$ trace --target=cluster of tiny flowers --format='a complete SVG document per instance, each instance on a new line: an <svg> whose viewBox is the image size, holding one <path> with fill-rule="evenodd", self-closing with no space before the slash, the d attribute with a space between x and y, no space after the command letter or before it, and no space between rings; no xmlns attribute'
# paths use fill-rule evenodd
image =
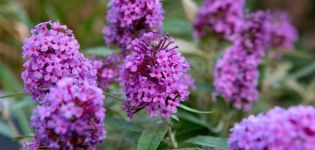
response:
<svg viewBox="0 0 315 150"><path fill-rule="evenodd" d="M227 40L232 40L236 32L237 28L241 25L243 17L243 12L245 0L205 0L198 12L195 20L193 25L194 27L194 33L193 33L195 37L200 38L205 36L211 34L219 35L219 37Z"/></svg>
<svg viewBox="0 0 315 150"><path fill-rule="evenodd" d="M257 116L251 116L245 119L241 122L235 125L231 130L231 134L229 140L229 145L232 150L315 150L315 145L314 147L315 139L315 108L312 106L295 106L286 110L278 107L271 110L265 114L261 114Z"/></svg>
<svg viewBox="0 0 315 150"><path fill-rule="evenodd" d="M232 101L235 107L239 109L249 110L252 102L258 99L259 93L256 88L259 76L258 67L260 63L260 58L254 53L247 53L241 46L235 45L230 48L225 50L224 55L222 59L218 60L215 66L214 79L214 83L217 93L224 97L228 101Z"/></svg>
<svg viewBox="0 0 315 150"><path fill-rule="evenodd" d="M214 77L214 84L216 89L216 93L224 97L228 101L232 101L235 107L239 109L249 110L252 103L258 99L259 95L257 88L258 81L259 77L259 73L258 68L260 64L261 60L265 53L267 47L266 42L267 44L269 40L269 36L268 27L269 27L268 20L266 16L263 12L257 12L249 15L248 19L244 24L243 30L240 32L240 36L234 43L231 47L225 50L223 54L223 58L218 60L215 66Z"/></svg>
<svg viewBox="0 0 315 150"><path fill-rule="evenodd" d="M108 26L104 27L103 32L105 39L107 45L117 45L121 48L125 49L130 42L141 34L147 32L160 32L162 27L163 17L164 10L163 9L160 0L111 0L108 5L109 9L107 16L107 22Z"/></svg>
<svg viewBox="0 0 315 150"><path fill-rule="evenodd" d="M31 119L31 125L35 130L35 134L33 143L25 147L33 150L42 148L66 150L83 149L94 150L97 144L100 144L105 137L106 132L103 123L105 115L105 110L103 107L103 101L105 98L102 92L102 90L85 82L79 84L73 79L69 78L60 79L55 87L50 89L50 93L45 95L42 105L38 105L33 111Z"/></svg>
<svg viewBox="0 0 315 150"><path fill-rule="evenodd" d="M121 69L122 58L124 57L122 53L117 53L119 54L114 54L110 55L105 58L92 57L91 59L90 59L93 65L93 66L97 71L97 84L99 88L105 89L114 81L118 78L119 74L119 70Z"/></svg>
<svg viewBox="0 0 315 150"><path fill-rule="evenodd" d="M152 117L155 116L160 115L165 118L169 117L171 113L175 113L181 101L186 100L189 95L189 89L193 83L189 75L185 74L189 71L189 65L183 56L175 50L178 48L173 39L167 36L163 36L156 33L150 32L144 34L139 38L132 41L128 48L132 53L127 56L121 73L120 80L124 88L126 100L123 107L127 112L130 119L136 112L144 108Z"/></svg>
<svg viewBox="0 0 315 150"><path fill-rule="evenodd" d="M262 57L266 54L266 50L271 47L271 16L269 12L263 11L259 11L251 13L250 13L246 15L245 19L242 24L242 25L238 30L238 36L235 42L239 45L243 47L245 51L247 51L250 53L256 53Z"/></svg>
<svg viewBox="0 0 315 150"><path fill-rule="evenodd" d="M278 48L280 48L288 50L292 50L294 47L294 43L297 41L298 35L297 31L293 25L291 23L288 14L284 12L276 12L272 14L272 29L271 33L272 41L272 46Z"/></svg>
<svg viewBox="0 0 315 150"><path fill-rule="evenodd" d="M49 88L55 85L57 81L64 77L69 77L74 78L80 80L88 80L91 84L95 84L95 76L96 72L89 61L85 59L83 55L79 51L79 45L74 36L71 30L66 27L65 25L61 25L57 22L46 22L39 24L31 31L32 35L31 37L25 40L23 48L23 58L30 58L24 63L25 71L21 74L25 85L25 90L31 94L33 98L36 102L40 102L44 95L49 92Z"/></svg>

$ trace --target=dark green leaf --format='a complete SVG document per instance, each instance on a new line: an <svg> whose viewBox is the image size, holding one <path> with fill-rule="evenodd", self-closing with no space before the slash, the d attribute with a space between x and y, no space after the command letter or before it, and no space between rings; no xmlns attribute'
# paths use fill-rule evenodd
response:
<svg viewBox="0 0 315 150"><path fill-rule="evenodd" d="M8 137L13 137L13 132L9 126L2 121L0 121L0 134Z"/></svg>
<svg viewBox="0 0 315 150"><path fill-rule="evenodd" d="M14 73L12 73L10 69L5 66L0 63L0 82L1 80L0 84L4 89L7 92L11 92L20 91L22 88L21 84L18 81L15 77Z"/></svg>
<svg viewBox="0 0 315 150"><path fill-rule="evenodd" d="M20 125L22 130L24 134L31 134L32 132L32 130L31 129L28 121L29 119L26 115L23 109L15 109L11 112L15 112L14 113L16 116L18 120L19 125Z"/></svg>
<svg viewBox="0 0 315 150"><path fill-rule="evenodd" d="M172 149L173 150L203 150L201 148L197 147L189 147L191 148L186 148Z"/></svg>
<svg viewBox="0 0 315 150"><path fill-rule="evenodd" d="M100 46L99 47L95 47L86 49L84 52L85 54L89 55L98 56L105 57L110 55L114 53L115 53L115 51L106 47Z"/></svg>
<svg viewBox="0 0 315 150"><path fill-rule="evenodd" d="M181 111L177 113L177 116L180 118L188 121L201 126L204 127L208 128L208 123L197 117L188 113L184 112L181 112Z"/></svg>
<svg viewBox="0 0 315 150"><path fill-rule="evenodd" d="M200 111L189 107L182 104L181 103L179 107L187 111L189 111L194 113L205 114L209 114L213 112L208 111Z"/></svg>
<svg viewBox="0 0 315 150"><path fill-rule="evenodd" d="M227 144L227 140L223 138L212 137L208 136L200 136L193 138L187 141L190 143L196 144L197 145L204 146L208 147L221 149L223 150L227 150L229 149Z"/></svg>
<svg viewBox="0 0 315 150"><path fill-rule="evenodd" d="M22 136L18 136L13 138L15 142L16 141L20 141L26 139L34 137L31 135L20 135Z"/></svg>
<svg viewBox="0 0 315 150"><path fill-rule="evenodd" d="M107 116L106 119L106 123L110 124L111 126L119 128L128 130L137 132L141 132L142 131L141 127L137 126L138 125L131 123L133 122L128 122L122 119L112 118L114 117Z"/></svg>
<svg viewBox="0 0 315 150"><path fill-rule="evenodd" d="M166 133L167 133L168 125L167 123L163 123L159 125L154 127L148 128L142 132L142 133L138 141L137 146L137 150L156 150L160 143L163 139Z"/></svg>
<svg viewBox="0 0 315 150"><path fill-rule="evenodd" d="M6 98L19 96L23 95L27 95L27 93L22 92L20 93L16 93L4 95L0 95L0 99L2 99Z"/></svg>
<svg viewBox="0 0 315 150"><path fill-rule="evenodd" d="M171 20L166 20L164 26L164 32L174 34L182 34L191 35L192 31L192 28L191 23L190 23L186 20L173 19Z"/></svg>
<svg viewBox="0 0 315 150"><path fill-rule="evenodd" d="M306 76L311 74L315 72L315 62L312 63L305 67L300 69L301 70L298 70L288 77L288 79L298 79Z"/></svg>

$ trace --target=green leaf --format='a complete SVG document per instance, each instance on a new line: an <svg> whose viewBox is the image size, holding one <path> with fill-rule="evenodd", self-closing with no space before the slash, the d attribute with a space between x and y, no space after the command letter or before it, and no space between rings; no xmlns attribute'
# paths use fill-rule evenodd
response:
<svg viewBox="0 0 315 150"><path fill-rule="evenodd" d="M156 150L160 143L163 139L166 133L167 133L168 125L167 123L163 123L159 125L158 126L145 129L142 133L138 141L137 146L137 150Z"/></svg>
<svg viewBox="0 0 315 150"><path fill-rule="evenodd" d="M12 91L10 92L21 91L22 87L20 83L18 81L16 77L15 79L15 74L8 68L4 65L1 64L1 61L0 64L0 82L1 80L0 84L4 89L7 92Z"/></svg>
<svg viewBox="0 0 315 150"><path fill-rule="evenodd" d="M13 132L9 126L2 121L0 119L0 134L11 138L11 137L15 136L13 134Z"/></svg>
<svg viewBox="0 0 315 150"><path fill-rule="evenodd" d="M191 35L192 31L192 28L191 23L186 20L176 19L169 19L171 20L166 20L164 24L164 31L165 33L178 34L187 35Z"/></svg>
<svg viewBox="0 0 315 150"><path fill-rule="evenodd" d="M297 79L302 78L311 74L315 72L315 62L314 62L309 65L299 70L298 70L291 75L287 77L289 78L286 79Z"/></svg>
<svg viewBox="0 0 315 150"><path fill-rule="evenodd" d="M195 113L204 114L209 114L213 112L207 111L200 111L189 107L182 104L180 104L179 107L187 111Z"/></svg>
<svg viewBox="0 0 315 150"><path fill-rule="evenodd" d="M172 149L173 150L203 150L201 148L197 147L188 147L190 148L186 148Z"/></svg>
<svg viewBox="0 0 315 150"><path fill-rule="evenodd" d="M86 55L98 56L105 57L110 55L116 52L115 51L115 50L110 49L104 46L98 46L100 47L95 47L86 49L84 52Z"/></svg>
<svg viewBox="0 0 315 150"><path fill-rule="evenodd" d="M60 13L59 12L56 7L53 6L49 3L50 4L46 3L45 10L46 14L50 17L48 18L54 21L55 21L57 20L62 22L62 18Z"/></svg>
<svg viewBox="0 0 315 150"><path fill-rule="evenodd" d="M175 40L179 47L178 51L182 53L187 54L195 55L199 56L203 58L207 58L208 53L207 55L205 52L198 48L198 47L195 43L187 41L188 40L184 40L182 39L176 38Z"/></svg>
<svg viewBox="0 0 315 150"><path fill-rule="evenodd" d="M26 139L33 138L33 136L31 135L22 135L20 136L14 137L13 140L16 141L20 141Z"/></svg>
<svg viewBox="0 0 315 150"><path fill-rule="evenodd" d="M27 95L29 93L20 92L22 93L16 93L4 95L0 95L0 99L2 99L6 98L19 96L23 95Z"/></svg>
<svg viewBox="0 0 315 150"><path fill-rule="evenodd" d="M229 150L227 143L227 140L223 138L214 137L206 136L198 136L196 137L191 139L186 142L191 143L202 146L204 146L208 147L221 149L224 150Z"/></svg>
<svg viewBox="0 0 315 150"><path fill-rule="evenodd" d="M133 122L128 122L122 119L112 118L114 117L107 116L106 119L106 123L110 124L111 126L123 129L130 130L128 131L140 132L142 131L141 127L137 126L138 125L131 123Z"/></svg>
<svg viewBox="0 0 315 150"><path fill-rule="evenodd" d="M197 125L199 125L203 127L209 128L208 123L201 119L195 116L185 112L180 111L180 112L177 113L177 116L182 119L186 120L193 123Z"/></svg>
<svg viewBox="0 0 315 150"><path fill-rule="evenodd" d="M24 109L15 109L11 112L14 112L15 116L16 115L18 122L21 127L22 130L24 134L31 134L32 132L31 127L30 129L29 121L28 123L29 118L27 117Z"/></svg>

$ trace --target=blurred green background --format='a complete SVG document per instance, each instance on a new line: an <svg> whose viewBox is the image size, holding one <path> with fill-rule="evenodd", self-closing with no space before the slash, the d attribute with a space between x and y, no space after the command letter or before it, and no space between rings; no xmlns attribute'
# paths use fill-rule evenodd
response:
<svg viewBox="0 0 315 150"><path fill-rule="evenodd" d="M226 139L228 130L235 122L248 115L263 112L274 106L289 106L299 104L315 104L315 0L247 0L247 11L252 11L260 9L285 10L290 14L294 25L298 28L300 38L296 45L296 51L284 54L280 60L274 58L276 51L270 53L260 68L262 74L259 87L261 91L261 99L255 103L251 112L243 112L232 110L230 106L221 100L214 104L211 98L212 86L212 67L215 60L209 60L202 57L203 54L212 55L216 58L217 53L207 51L203 46L199 45L192 37L192 29L191 24L187 18L184 8L180 0L162 0L165 11L164 31L169 33L176 38L180 46L181 51L191 63L191 72L196 82L196 88L192 93L190 98L185 104L200 110L211 110L213 114L196 114L181 110L176 114L180 121L173 121L174 128L179 147L194 146L193 142L186 142L191 138L201 135L219 136ZM23 63L21 47L24 39L30 35L30 30L38 23L49 20L58 21L73 30L76 37L81 46L81 51L90 54L95 54L101 52L107 53L110 49L105 46L101 30L106 23L105 19L107 0L0 0L0 96L23 92L23 85L20 77L23 67ZM0 149L18 149L18 142L28 138L32 133L28 120L34 105L28 96L21 95L0 100ZM139 115L131 122L126 121L126 116L120 107L120 103L107 97L105 106L107 110L106 127L108 132L107 137L99 149L135 149L137 140L143 129L151 126L159 120L148 118L144 113ZM121 94L120 89L113 85L108 91L117 94ZM159 148L164 150L169 143L165 139ZM195 0L200 5L201 0Z"/></svg>

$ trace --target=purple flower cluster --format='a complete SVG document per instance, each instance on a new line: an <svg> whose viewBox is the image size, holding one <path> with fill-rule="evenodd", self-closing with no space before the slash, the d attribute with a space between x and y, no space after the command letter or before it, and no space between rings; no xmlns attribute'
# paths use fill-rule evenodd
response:
<svg viewBox="0 0 315 150"><path fill-rule="evenodd" d="M106 132L103 123L105 115L105 110L103 107L103 101L105 98L102 92L102 90L85 82L79 84L73 79L69 78L65 78L57 82L56 87L51 88L49 94L45 95L42 105L38 105L34 110L31 119L31 125L35 130L35 134L33 143L29 145L29 149L37 149L42 148L66 150L82 149L86 149L90 150L95 149L97 144L100 144L105 137Z"/></svg>
<svg viewBox="0 0 315 150"><path fill-rule="evenodd" d="M248 16L241 29L240 34L238 38L231 47L225 50L223 58L218 60L215 66L214 77L214 84L216 89L216 93L224 97L228 101L232 101L235 107L239 109L249 110L252 102L256 101L259 97L259 93L257 87L259 77L259 73L258 68L260 64L261 60L264 55L270 39L269 25L268 14L263 12L256 12Z"/></svg>
<svg viewBox="0 0 315 150"><path fill-rule="evenodd" d="M244 0L205 0L198 12L195 20L193 25L194 27L194 33L193 33L195 37L200 38L210 34L215 34L224 39L229 40L233 39L237 29L241 24L243 18Z"/></svg>
<svg viewBox="0 0 315 150"><path fill-rule="evenodd" d="M271 110L265 114L261 114L257 116L251 116L245 119L240 123L235 125L231 131L232 132L229 139L229 145L232 150L315 150L315 108L311 106L295 106L286 110L278 107Z"/></svg>
<svg viewBox="0 0 315 150"><path fill-rule="evenodd" d="M217 93L225 98L225 100L233 102L235 107L239 109L249 110L252 102L258 99L259 93L256 88L259 76L258 67L260 63L260 58L254 53L249 53L240 46L235 45L230 48L224 51L224 55L222 59L218 60L215 66L214 79L214 83Z"/></svg>
<svg viewBox="0 0 315 150"><path fill-rule="evenodd" d="M164 10L163 9L160 0L111 0L108 5L109 9L107 16L107 26L103 29L103 33L105 37L106 43L108 45L117 45L122 48L125 49L130 42L141 34L147 32L160 32L162 27L163 17Z"/></svg>
<svg viewBox="0 0 315 150"><path fill-rule="evenodd" d="M263 11L256 11L258 12L249 13L245 18L240 28L238 28L238 36L235 42L237 43L244 48L244 50L255 53L260 53L257 55L264 56L266 53L266 49L270 48L271 38L271 16L269 12Z"/></svg>
<svg viewBox="0 0 315 150"><path fill-rule="evenodd" d="M122 53L116 53L118 54L113 54L108 56L105 58L92 57L90 60L91 60L94 67L97 71L97 83L99 88L106 89L119 75L119 71L121 68L121 63L124 56Z"/></svg>
<svg viewBox="0 0 315 150"><path fill-rule="evenodd" d="M295 28L290 22L290 20L288 14L284 12L276 12L272 14L272 30L271 34L272 38L272 46L278 48L286 49L287 50L291 50L294 48L294 44L297 40L298 36L297 30Z"/></svg>
<svg viewBox="0 0 315 150"><path fill-rule="evenodd" d="M133 40L128 47L128 49L134 52L127 56L125 62L120 78L121 84L123 85L126 96L126 100L124 104L124 108L127 112L130 119L134 114L134 113L144 108L152 116L160 115L165 118L169 117L171 113L175 113L181 101L184 101L189 95L189 89L192 85L192 79L186 74L189 69L189 65L183 56L176 51L178 47L173 39L167 36L163 36L157 33L150 32L143 34L140 38Z"/></svg>
<svg viewBox="0 0 315 150"><path fill-rule="evenodd" d="M25 40L23 48L23 58L30 58L24 63L25 71L21 74L25 85L25 90L31 94L33 98L36 102L40 102L44 95L49 92L49 88L55 85L57 81L64 77L69 77L80 80L88 80L91 84L95 84L95 76L96 72L93 68L89 61L87 61L84 57L79 51L79 45L74 36L71 30L66 27L65 25L61 25L57 22L46 22L38 24L31 32L32 36Z"/></svg>

